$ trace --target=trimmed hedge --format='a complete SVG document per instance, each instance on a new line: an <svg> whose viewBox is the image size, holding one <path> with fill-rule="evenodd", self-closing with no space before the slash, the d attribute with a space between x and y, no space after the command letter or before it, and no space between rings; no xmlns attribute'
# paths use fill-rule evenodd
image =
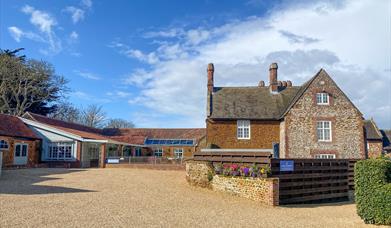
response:
<svg viewBox="0 0 391 228"><path fill-rule="evenodd" d="M355 165L355 197L358 215L363 219L365 223L376 224L391 225L391 161L384 159L369 159L367 160L358 161Z"/></svg>

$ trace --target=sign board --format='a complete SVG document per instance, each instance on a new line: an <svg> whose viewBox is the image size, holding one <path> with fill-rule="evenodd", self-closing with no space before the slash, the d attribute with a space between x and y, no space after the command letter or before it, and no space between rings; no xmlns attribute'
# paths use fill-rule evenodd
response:
<svg viewBox="0 0 391 228"><path fill-rule="evenodd" d="M107 158L107 163L110 164L119 164L119 160L121 159L118 158L109 158L108 160Z"/></svg>
<svg viewBox="0 0 391 228"><path fill-rule="evenodd" d="M280 160L280 171L294 171L294 161L292 160Z"/></svg>

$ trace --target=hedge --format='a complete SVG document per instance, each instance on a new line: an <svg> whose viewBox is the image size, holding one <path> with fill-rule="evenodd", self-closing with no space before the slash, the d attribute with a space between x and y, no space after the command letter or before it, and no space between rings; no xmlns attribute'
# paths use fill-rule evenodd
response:
<svg viewBox="0 0 391 228"><path fill-rule="evenodd" d="M358 215L363 219L365 223L376 224L391 225L391 161L384 159L369 159L367 160L358 161L355 165L355 197Z"/></svg>

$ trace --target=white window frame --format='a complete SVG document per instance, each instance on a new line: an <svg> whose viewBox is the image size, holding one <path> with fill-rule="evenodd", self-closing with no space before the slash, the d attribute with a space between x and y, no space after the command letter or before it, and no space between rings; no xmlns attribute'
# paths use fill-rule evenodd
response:
<svg viewBox="0 0 391 228"><path fill-rule="evenodd" d="M250 120L237 120L237 139L250 139L251 137L251 124Z"/></svg>
<svg viewBox="0 0 391 228"><path fill-rule="evenodd" d="M334 154L316 154L315 157L317 159L336 159L336 155Z"/></svg>
<svg viewBox="0 0 391 228"><path fill-rule="evenodd" d="M75 143L73 142L53 142L47 144L47 149L46 160L51 161L71 161L76 159L75 152ZM60 153L61 151L60 149L64 150L63 151L63 156L60 157ZM70 157L66 157L69 153L66 152L70 152ZM53 155L56 154L56 156ZM69 149L68 151L66 150Z"/></svg>
<svg viewBox="0 0 391 228"><path fill-rule="evenodd" d="M174 148L174 157L177 158L183 158L184 149L182 148ZM179 155L180 153L180 157Z"/></svg>
<svg viewBox="0 0 391 228"><path fill-rule="evenodd" d="M163 155L163 148L154 148L153 152L154 150L154 156L158 157L162 157Z"/></svg>
<svg viewBox="0 0 391 228"><path fill-rule="evenodd" d="M1 141L0 139L0 150L9 150L9 145L7 141L2 139Z"/></svg>
<svg viewBox="0 0 391 228"><path fill-rule="evenodd" d="M329 105L329 99L330 101L329 94L324 92L323 92L321 93L316 93L316 101L317 105Z"/></svg>
<svg viewBox="0 0 391 228"><path fill-rule="evenodd" d="M332 122L330 121L317 121L316 124L316 128L317 140L320 142L331 142L332 140ZM329 136L330 137L326 137L327 133L328 130ZM326 123L328 123L328 127L326 127Z"/></svg>

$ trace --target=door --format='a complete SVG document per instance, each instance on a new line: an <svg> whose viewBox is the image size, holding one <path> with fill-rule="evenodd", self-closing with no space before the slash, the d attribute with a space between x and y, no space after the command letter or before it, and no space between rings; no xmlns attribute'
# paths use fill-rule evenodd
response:
<svg viewBox="0 0 391 228"><path fill-rule="evenodd" d="M14 164L17 165L26 165L28 160L28 144L23 144L17 143L16 145L15 143L14 160Z"/></svg>

